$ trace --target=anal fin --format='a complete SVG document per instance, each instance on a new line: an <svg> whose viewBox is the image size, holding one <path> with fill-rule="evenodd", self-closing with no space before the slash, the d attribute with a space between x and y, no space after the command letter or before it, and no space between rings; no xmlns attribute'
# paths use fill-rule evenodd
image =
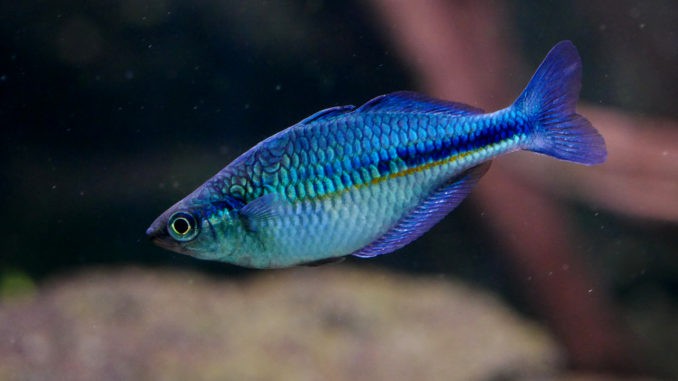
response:
<svg viewBox="0 0 678 381"><path fill-rule="evenodd" d="M453 210L466 198L478 181L488 170L491 162L487 162L468 170L448 181L433 192L409 213L398 221L394 226L379 238L351 255L365 258L372 257L392 252L404 246L418 238L439 222L442 218Z"/></svg>

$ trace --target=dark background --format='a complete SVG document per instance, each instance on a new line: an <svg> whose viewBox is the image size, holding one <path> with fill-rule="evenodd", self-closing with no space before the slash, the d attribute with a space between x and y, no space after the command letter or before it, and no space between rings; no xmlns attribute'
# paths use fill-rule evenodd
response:
<svg viewBox="0 0 678 381"><path fill-rule="evenodd" d="M363 101L374 95L408 86L406 72L382 45L371 26L369 15L356 5L291 2L284 5L249 2L204 2L197 6L187 2L54 2L3 5L1 99L0 110L3 129L2 152L4 160L2 186L4 220L11 220L11 233L6 237L1 265L25 271L38 278L72 266L122 262L193 265L182 257L155 248L144 240L144 231L154 217L256 142L325 106ZM216 263L205 267L222 269Z"/></svg>
<svg viewBox="0 0 678 381"><path fill-rule="evenodd" d="M229 265L199 261L153 247L143 234L155 217L255 143L319 109L335 105L361 103L377 95L401 89L417 89L410 70L390 48L371 8L359 1L146 1L0 1L0 109L1 143L0 214L4 236L0 257L0 277L22 276L38 284L55 275L94 265L133 265L190 267L217 275L252 273ZM614 107L636 114L677 118L676 100L676 3L668 1L620 1L612 10L599 1L531 2L511 1L508 8L513 15L523 55L534 68L553 44L562 39L572 39L581 52L585 68L583 101ZM572 206L590 244L583 250L597 265L609 267L607 284L615 297L626 306L661 299L665 318L676 314L678 236L675 223L642 221L600 210L595 218L587 206ZM453 275L492 288L529 312L529 308L512 292L501 254L481 220L478 209L464 205L429 234L396 254L367 261L351 260L362 266L389 266L403 271ZM458 255L446 253L453 246Z"/></svg>

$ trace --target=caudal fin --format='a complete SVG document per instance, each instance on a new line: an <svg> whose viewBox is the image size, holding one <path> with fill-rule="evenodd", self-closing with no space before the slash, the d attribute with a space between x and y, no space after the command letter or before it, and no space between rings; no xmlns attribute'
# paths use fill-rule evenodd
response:
<svg viewBox="0 0 678 381"><path fill-rule="evenodd" d="M604 139L587 119L575 112L575 107L580 93L582 67L579 55L574 45L569 41L562 41L553 47L535 73L523 92L512 106L528 117L534 127L534 137L531 143L526 149L545 154L564 160L589 165L599 164L605 162L607 154Z"/></svg>

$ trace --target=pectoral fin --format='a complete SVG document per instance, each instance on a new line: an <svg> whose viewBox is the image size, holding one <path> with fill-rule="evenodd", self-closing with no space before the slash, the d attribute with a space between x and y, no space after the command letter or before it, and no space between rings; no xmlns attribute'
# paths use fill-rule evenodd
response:
<svg viewBox="0 0 678 381"><path fill-rule="evenodd" d="M269 193L260 197L259 197L248 203L239 210L239 214L246 228L251 231L256 231L262 222L270 219L276 217L280 209L280 205L283 201L280 196L274 193Z"/></svg>

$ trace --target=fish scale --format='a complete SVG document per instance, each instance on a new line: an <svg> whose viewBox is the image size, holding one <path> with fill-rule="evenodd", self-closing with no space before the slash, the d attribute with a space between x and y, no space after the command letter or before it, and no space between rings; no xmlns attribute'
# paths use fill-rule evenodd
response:
<svg viewBox="0 0 678 381"><path fill-rule="evenodd" d="M369 257L393 252L422 235L459 204L488 169L490 161L500 155L523 149L586 165L602 163L606 156L604 141L588 121L574 111L580 88L581 62L574 46L568 41L557 44L547 56L524 91L511 106L489 114L468 105L433 99L411 92L397 92L375 98L359 107L341 106L320 111L261 142L235 160L200 187L170 208L154 221L147 233L158 245L203 259L218 260L248 267L271 268L327 261L350 255Z"/></svg>

